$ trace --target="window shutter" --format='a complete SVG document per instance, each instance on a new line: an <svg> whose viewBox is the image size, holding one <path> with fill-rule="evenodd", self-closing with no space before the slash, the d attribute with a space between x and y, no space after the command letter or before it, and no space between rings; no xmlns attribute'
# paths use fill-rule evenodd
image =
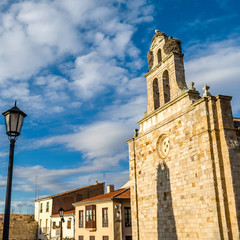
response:
<svg viewBox="0 0 240 240"><path fill-rule="evenodd" d="M79 210L79 228L83 228L84 220L84 215L83 210Z"/></svg>
<svg viewBox="0 0 240 240"><path fill-rule="evenodd" d="M102 227L108 227L108 208L102 208Z"/></svg>
<svg viewBox="0 0 240 240"><path fill-rule="evenodd" d="M67 224L67 228L70 229L71 229L71 220L68 220Z"/></svg>
<svg viewBox="0 0 240 240"><path fill-rule="evenodd" d="M96 228L96 205L92 205L92 228Z"/></svg>
<svg viewBox="0 0 240 240"><path fill-rule="evenodd" d="M86 206L85 209L86 210L85 213L86 214L85 217L85 227L87 228L91 228L92 227L91 216L91 210L92 210L91 206Z"/></svg>
<svg viewBox="0 0 240 240"><path fill-rule="evenodd" d="M85 216L85 227L88 228L96 228L96 205L88 205L90 206L86 206L85 209L86 210L85 213L86 211Z"/></svg>

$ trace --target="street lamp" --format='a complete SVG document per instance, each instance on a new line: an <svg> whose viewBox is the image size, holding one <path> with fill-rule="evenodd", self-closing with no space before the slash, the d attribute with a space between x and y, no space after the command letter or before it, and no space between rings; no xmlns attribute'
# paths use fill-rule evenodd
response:
<svg viewBox="0 0 240 240"><path fill-rule="evenodd" d="M63 235L62 228L62 223L65 222L64 217L64 209L62 207L58 210L59 214L59 215L61 219L60 234L60 240L62 240Z"/></svg>
<svg viewBox="0 0 240 240"><path fill-rule="evenodd" d="M8 110L2 113L3 114L5 118L6 132L10 141L9 163L8 168L8 173L7 186L6 193L5 208L4 221L3 236L3 240L8 240L9 238L9 228L10 214L11 196L12 182L13 162L14 152L15 142L17 138L20 134L23 122L24 119L27 115L19 109L16 105L16 100L15 102L15 106Z"/></svg>

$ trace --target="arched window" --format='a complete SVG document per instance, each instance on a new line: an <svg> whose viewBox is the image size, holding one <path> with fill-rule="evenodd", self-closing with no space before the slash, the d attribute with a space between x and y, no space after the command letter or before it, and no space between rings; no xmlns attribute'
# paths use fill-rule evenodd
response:
<svg viewBox="0 0 240 240"><path fill-rule="evenodd" d="M154 106L154 110L155 110L160 107L159 91L158 83L158 79L155 78L153 82L153 94Z"/></svg>
<svg viewBox="0 0 240 240"><path fill-rule="evenodd" d="M161 49L159 49L157 53L158 63L159 64L162 60L162 58Z"/></svg>
<svg viewBox="0 0 240 240"><path fill-rule="evenodd" d="M164 71L162 79L163 79L163 85L164 99L164 103L166 103L170 101L170 92L169 79L169 75L167 70L165 71Z"/></svg>

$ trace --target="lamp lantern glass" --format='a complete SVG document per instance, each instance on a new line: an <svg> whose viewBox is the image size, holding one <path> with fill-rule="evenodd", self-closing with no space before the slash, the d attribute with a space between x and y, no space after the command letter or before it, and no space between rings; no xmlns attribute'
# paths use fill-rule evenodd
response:
<svg viewBox="0 0 240 240"><path fill-rule="evenodd" d="M16 106L16 102L15 101L15 106L8 110L2 113L4 116L5 117L6 133L10 138L15 138L19 136L20 134L23 122L24 119L27 115L23 112Z"/></svg>
<svg viewBox="0 0 240 240"><path fill-rule="evenodd" d="M59 213L59 215L62 219L64 215L64 209L62 207L58 210Z"/></svg>

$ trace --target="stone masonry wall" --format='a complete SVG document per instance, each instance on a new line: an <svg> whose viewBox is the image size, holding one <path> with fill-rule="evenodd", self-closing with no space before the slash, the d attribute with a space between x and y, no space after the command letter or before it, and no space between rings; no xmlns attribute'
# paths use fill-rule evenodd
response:
<svg viewBox="0 0 240 240"><path fill-rule="evenodd" d="M11 214L10 220L9 239L10 240L36 240L37 238L37 223L38 222L34 221L34 215L15 214ZM0 214L0 239L2 239L3 226L4 216L3 214Z"/></svg>
<svg viewBox="0 0 240 240"><path fill-rule="evenodd" d="M224 239L239 239L240 191L240 155L236 132L233 126L231 107L230 102L231 98L222 96L199 98L197 92L188 91L178 98L162 107L140 121L140 131L138 137L129 140L130 179L132 183L131 193L133 240L180 239L184 240L201 239L217 240ZM161 157L161 138L164 134L169 140L169 151L166 157Z"/></svg>

